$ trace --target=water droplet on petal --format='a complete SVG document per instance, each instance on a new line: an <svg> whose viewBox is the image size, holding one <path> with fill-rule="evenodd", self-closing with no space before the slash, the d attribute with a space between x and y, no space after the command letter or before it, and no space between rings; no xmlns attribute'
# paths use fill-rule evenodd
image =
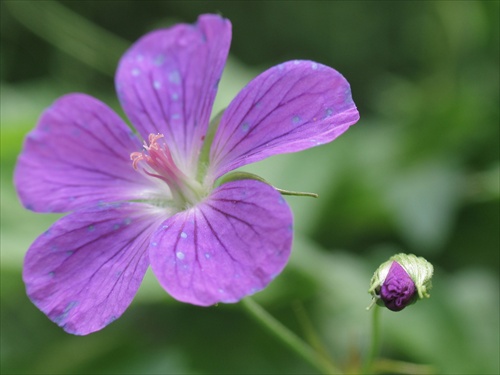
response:
<svg viewBox="0 0 500 375"><path fill-rule="evenodd" d="M327 108L326 110L325 108L325 113L324 118L328 118L329 117L333 114L333 110L331 108Z"/></svg>
<svg viewBox="0 0 500 375"><path fill-rule="evenodd" d="M249 130L250 124L247 122L246 122L241 125L241 129L243 132L247 132Z"/></svg>
<svg viewBox="0 0 500 375"><path fill-rule="evenodd" d="M156 66L159 66L163 64L165 60L165 56L163 54L159 54L161 55L156 56L153 62Z"/></svg>
<svg viewBox="0 0 500 375"><path fill-rule="evenodd" d="M176 69L169 74L168 78L170 82L176 84L180 84L181 80L181 78L180 74Z"/></svg>

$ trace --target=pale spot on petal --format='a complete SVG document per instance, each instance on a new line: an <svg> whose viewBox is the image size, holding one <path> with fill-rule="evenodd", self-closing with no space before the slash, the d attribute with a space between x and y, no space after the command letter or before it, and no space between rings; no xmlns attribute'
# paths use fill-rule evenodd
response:
<svg viewBox="0 0 500 375"><path fill-rule="evenodd" d="M247 132L249 130L250 124L247 122L246 122L241 125L241 129L243 132Z"/></svg>
<svg viewBox="0 0 500 375"><path fill-rule="evenodd" d="M165 60L165 56L162 54L159 55L154 58L154 59L153 63L157 66L159 66L163 64Z"/></svg>
<svg viewBox="0 0 500 375"><path fill-rule="evenodd" d="M181 80L181 78L180 74L176 69L169 74L168 78L170 82L176 84L180 84Z"/></svg>

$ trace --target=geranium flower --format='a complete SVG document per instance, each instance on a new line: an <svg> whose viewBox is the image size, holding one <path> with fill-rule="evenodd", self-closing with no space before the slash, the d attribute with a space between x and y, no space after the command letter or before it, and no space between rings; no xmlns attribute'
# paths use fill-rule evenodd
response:
<svg viewBox="0 0 500 375"><path fill-rule="evenodd" d="M222 115L215 118L209 128L211 110L230 45L231 23L217 15L202 15L195 25L182 24L149 33L134 44L121 59L116 74L116 88L122 106L138 134L134 132L105 104L85 94L69 94L59 99L43 113L36 127L27 137L15 171L15 185L24 207L37 212L70 212L35 240L26 255L23 274L28 296L39 309L68 332L83 335L99 330L120 316L131 302L149 266L163 288L176 300L206 306L221 302L232 303L265 287L284 267L289 257L292 241L292 213L277 190L258 179L231 176L228 172L271 155L298 151L332 141L360 117L351 98L349 83L336 71L313 61L292 61L273 67L257 77L240 92Z"/></svg>

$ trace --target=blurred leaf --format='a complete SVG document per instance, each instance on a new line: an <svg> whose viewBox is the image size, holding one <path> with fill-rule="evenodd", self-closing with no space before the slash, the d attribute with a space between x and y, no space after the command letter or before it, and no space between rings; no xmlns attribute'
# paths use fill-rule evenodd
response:
<svg viewBox="0 0 500 375"><path fill-rule="evenodd" d="M433 160L410 168L397 174L392 181L386 181L387 188L384 193L384 198L392 215L395 224L405 238L409 241L413 248L419 248L422 252L439 249L448 238L455 214L464 194L464 178L454 165L443 161Z"/></svg>
<svg viewBox="0 0 500 375"><path fill-rule="evenodd" d="M127 43L109 32L68 9L55 1L47 0L43 1L12 1L6 2L11 13L21 22L35 33L62 50L105 74L112 75L115 69L117 60L127 47Z"/></svg>

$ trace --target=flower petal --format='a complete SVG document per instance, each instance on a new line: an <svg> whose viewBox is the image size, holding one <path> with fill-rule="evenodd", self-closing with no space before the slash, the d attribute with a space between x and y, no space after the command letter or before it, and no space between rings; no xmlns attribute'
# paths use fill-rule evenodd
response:
<svg viewBox="0 0 500 375"><path fill-rule="evenodd" d="M144 139L151 133L162 133L176 161L186 170L196 172L195 168L200 148L206 133L217 88L228 53L231 39L231 25L229 21L215 15L202 15L195 25L182 24L149 33L137 41L121 59L116 76L116 88L123 108Z"/></svg>
<svg viewBox="0 0 500 375"><path fill-rule="evenodd" d="M261 182L253 180L240 180L226 183L215 190L211 196L194 208L177 214L165 221L152 238L150 250L150 258L152 270L165 290L178 300L204 306L223 302L227 303L236 302L246 296L262 289L283 269L289 257L292 241L292 213L281 195L273 188Z"/></svg>
<svg viewBox="0 0 500 375"><path fill-rule="evenodd" d="M28 295L34 304L53 321L70 333L84 335L101 329L121 315L131 302L143 278L149 264L147 249L152 234L160 222L157 214L149 215L148 205L132 204L102 206L102 208L75 212L59 220L35 241L27 253L25 260L23 275Z"/></svg>
<svg viewBox="0 0 500 375"><path fill-rule="evenodd" d="M28 134L24 144L23 151L19 157L14 174L14 182L21 201L25 207L40 212L62 212L82 208L98 202L110 202L128 199L138 199L140 193L151 188L151 182L133 169L129 154L141 148L140 143L123 121L108 107L98 100L83 94L69 94L59 99L43 113L35 129Z"/></svg>
<svg viewBox="0 0 500 375"><path fill-rule="evenodd" d="M275 154L294 152L302 150L332 141L358 120L359 115L351 96L350 86L344 77L333 69L312 61L294 61L281 64L268 70L257 77L246 86L231 103L223 115L211 148L211 172L215 178L241 166L258 161Z"/></svg>

